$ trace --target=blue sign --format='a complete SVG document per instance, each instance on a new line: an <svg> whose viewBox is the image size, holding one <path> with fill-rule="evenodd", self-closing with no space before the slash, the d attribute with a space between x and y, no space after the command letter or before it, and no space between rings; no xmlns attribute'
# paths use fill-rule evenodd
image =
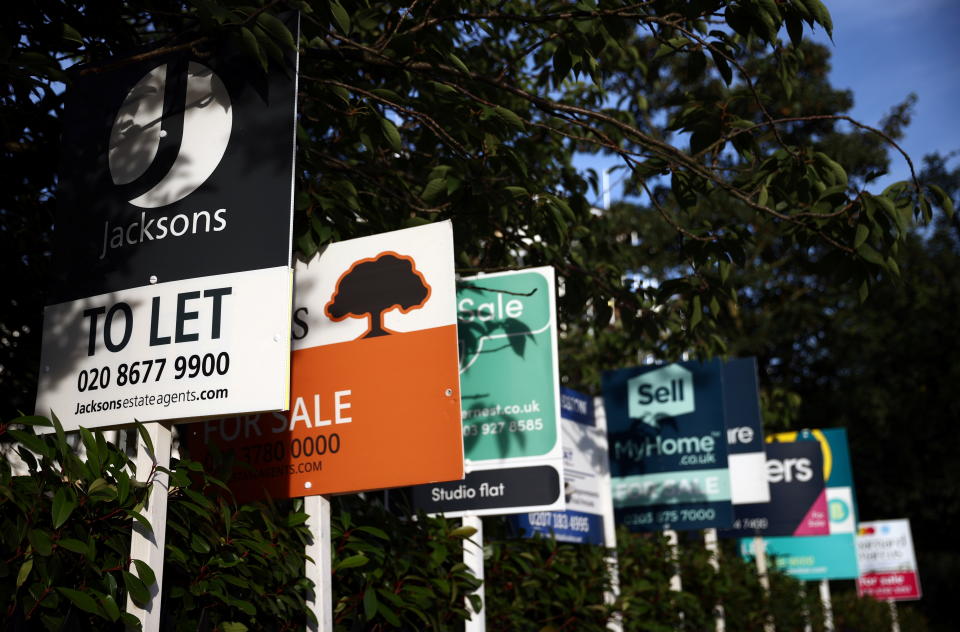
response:
<svg viewBox="0 0 960 632"><path fill-rule="evenodd" d="M719 359L704 363L690 362L635 367L604 373L602 385L609 435L613 501L616 520L634 531L686 530L730 527L733 521L724 402L723 366Z"/></svg>
<svg viewBox="0 0 960 632"><path fill-rule="evenodd" d="M599 545L604 544L604 537L603 520L601 516L577 511L567 510L562 512L537 512L517 515L512 517L516 528L523 529L524 537L534 537L538 534L547 537L553 535L558 541L575 543Z"/></svg>
<svg viewBox="0 0 960 632"><path fill-rule="evenodd" d="M605 544L601 476L607 472L606 447L602 431L596 427L593 403L591 398L571 389L561 387L561 424L563 447L566 511L536 512L511 516L510 520L515 528L520 529L525 537L534 537L538 534L547 537L553 536L559 541L600 545Z"/></svg>
<svg viewBox="0 0 960 632"><path fill-rule="evenodd" d="M591 398L572 389L561 386L560 392L561 414L562 419L570 420L584 425L595 426L594 407L593 402Z"/></svg>

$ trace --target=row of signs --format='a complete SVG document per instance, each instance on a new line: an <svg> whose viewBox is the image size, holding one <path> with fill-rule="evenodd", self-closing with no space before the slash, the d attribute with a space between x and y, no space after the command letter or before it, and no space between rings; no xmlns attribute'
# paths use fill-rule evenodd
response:
<svg viewBox="0 0 960 632"><path fill-rule="evenodd" d="M238 466L231 483L238 498L289 497L411 486L417 507L451 516L518 513L518 527L530 534L551 532L563 540L611 545L614 522L638 531L721 528L731 537L762 536L787 571L807 579L857 577L854 538L856 511L845 432L835 429L763 438L754 359L639 366L604 373L602 403L559 387L554 270L548 267L456 279L451 223L444 222L332 244L307 262L290 262L296 73L282 72L252 78L241 59L226 56L202 62L174 55L82 77L71 91L66 114L56 231L55 285L45 315L37 411L57 415L65 429L114 427L138 421L187 420L181 431L194 458L211 458L211 446L236 453Z"/></svg>

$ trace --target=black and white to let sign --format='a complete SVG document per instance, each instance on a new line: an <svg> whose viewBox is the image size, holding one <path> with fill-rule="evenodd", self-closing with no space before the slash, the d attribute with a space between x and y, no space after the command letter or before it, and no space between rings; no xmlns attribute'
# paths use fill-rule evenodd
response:
<svg viewBox="0 0 960 632"><path fill-rule="evenodd" d="M56 414L65 428L113 426L133 422L211 416L284 409L288 400L292 274L290 269L296 82L296 61L292 54L286 67L264 72L246 57L214 53L206 57L141 55L147 61L86 69L69 89L65 118L54 243L54 282L45 312L37 414Z"/></svg>

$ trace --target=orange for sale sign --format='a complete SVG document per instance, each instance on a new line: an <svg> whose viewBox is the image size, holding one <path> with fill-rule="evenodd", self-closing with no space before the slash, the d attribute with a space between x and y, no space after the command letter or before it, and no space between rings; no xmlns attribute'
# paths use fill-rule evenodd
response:
<svg viewBox="0 0 960 632"><path fill-rule="evenodd" d="M454 261L451 223L443 222L332 244L308 263L297 262L295 281L291 375L291 408L288 412L214 420L182 427L192 457L201 461L210 456L209 444L215 443L223 453L233 451L236 461L230 485L239 500L343 493L460 479L464 478L457 343Z"/></svg>

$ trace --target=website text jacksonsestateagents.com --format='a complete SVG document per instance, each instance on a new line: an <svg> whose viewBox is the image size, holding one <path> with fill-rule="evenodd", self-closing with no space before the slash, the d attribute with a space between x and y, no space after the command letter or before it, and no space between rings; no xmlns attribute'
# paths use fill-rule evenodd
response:
<svg viewBox="0 0 960 632"><path fill-rule="evenodd" d="M134 396L104 400L91 400L87 402L77 402L75 414L81 414L161 405L165 407L175 403L200 401L207 400L224 399L229 397L229 389L225 388L197 390L186 390L177 392Z"/></svg>

